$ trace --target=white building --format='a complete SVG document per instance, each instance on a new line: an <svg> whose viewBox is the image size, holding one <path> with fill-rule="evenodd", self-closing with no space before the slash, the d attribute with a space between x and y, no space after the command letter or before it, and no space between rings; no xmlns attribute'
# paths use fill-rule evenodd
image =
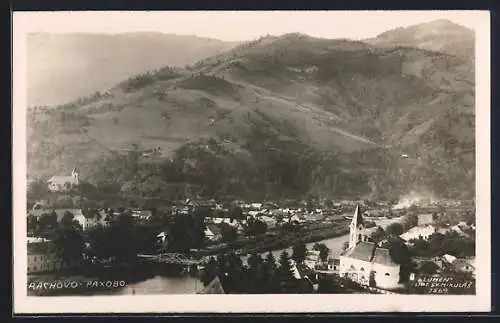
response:
<svg viewBox="0 0 500 323"><path fill-rule="evenodd" d="M274 218L266 216L262 216L258 219L261 221L265 223L267 227L267 229L274 229L276 227L277 223L277 222Z"/></svg>
<svg viewBox="0 0 500 323"><path fill-rule="evenodd" d="M383 289L395 289L400 287L399 281L400 277L400 265L393 260L388 249L378 247L375 243L367 242L367 236L364 229L363 218L359 210L358 205L350 225L350 233L349 246L346 251L341 254L340 261L339 275L350 279L362 285L368 286L370 284Z"/></svg>
<svg viewBox="0 0 500 323"><path fill-rule="evenodd" d="M425 240L428 240L430 236L436 232L436 228L432 225L427 225L425 226L419 226L413 227L406 232L400 235L400 239L401 238L407 242L421 238Z"/></svg>
<svg viewBox="0 0 500 323"><path fill-rule="evenodd" d="M70 190L74 186L79 184L79 174L75 167L72 172L70 176L53 176L47 181L48 187L50 191L66 191Z"/></svg>
<svg viewBox="0 0 500 323"><path fill-rule="evenodd" d="M210 224L206 226L206 228L204 232L205 236L209 241L214 241L212 242L218 241L222 239L222 235L221 230L217 225L215 225Z"/></svg>
<svg viewBox="0 0 500 323"><path fill-rule="evenodd" d="M27 262L27 268L28 274L35 273L51 272L59 270L64 268L68 268L72 265L64 262L63 262L61 258L57 256L55 252L51 249L50 242L46 241L41 242L35 242L27 244L28 257Z"/></svg>
<svg viewBox="0 0 500 323"><path fill-rule="evenodd" d="M94 216L90 216L86 217L83 213L82 209L54 209L60 222L66 212L70 212L74 216L74 220L78 221L78 222L82 227L84 231L91 229L95 227L99 224L104 225L108 224L105 222L105 217L100 214L95 214Z"/></svg>

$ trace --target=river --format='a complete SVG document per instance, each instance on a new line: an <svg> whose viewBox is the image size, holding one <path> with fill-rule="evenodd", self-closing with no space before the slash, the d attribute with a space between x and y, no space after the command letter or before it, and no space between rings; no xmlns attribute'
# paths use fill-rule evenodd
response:
<svg viewBox="0 0 500 323"><path fill-rule="evenodd" d="M137 283L128 285L124 288L120 290L119 294L133 294L134 292L137 294L192 294L200 291L204 288L198 278L189 276L181 277L170 277L156 276L156 277ZM331 251L332 257L338 257L343 246L344 242L348 241L348 235L341 236L321 241L319 242L325 244ZM276 259L279 259L280 254L285 250L286 250L290 256L292 253L292 248L290 248L271 251ZM307 245L308 249L311 249L315 243L308 243ZM243 262L246 263L246 257L242 257ZM263 256L267 255L268 251L261 255Z"/></svg>
<svg viewBox="0 0 500 323"><path fill-rule="evenodd" d="M129 295L160 294L194 294L202 290L203 286L197 277L190 276L176 277L156 276L140 282L129 284L120 289L108 291L100 291L99 294ZM331 257L338 258L345 242L349 239L349 234L320 241L318 242L324 244L331 250ZM377 225L385 228L387 226L391 223L400 221L402 218L396 218L392 219L376 220ZM292 253L292 247L271 251L275 258L278 259L280 255L285 249L290 256ZM311 249L316 242L312 243L308 243L306 248ZM246 257L242 257L243 262L246 263ZM264 256L269 252L266 252L261 254Z"/></svg>
<svg viewBox="0 0 500 323"><path fill-rule="evenodd" d="M173 277L155 276L155 277L136 283L130 284L116 292L111 291L102 293L126 295L141 294L193 294L202 290L203 286L199 279L191 276L177 277ZM341 236L321 241L319 242L325 244L331 251L333 257L338 257L343 246L344 242L348 241L348 235ZM277 260L281 254L285 249L290 256L292 253L292 248L273 250L272 253ZM311 249L315 243L308 243L307 245L308 249ZM242 257L243 262L246 263L247 257ZM268 252L266 252L261 254L264 256L268 254Z"/></svg>

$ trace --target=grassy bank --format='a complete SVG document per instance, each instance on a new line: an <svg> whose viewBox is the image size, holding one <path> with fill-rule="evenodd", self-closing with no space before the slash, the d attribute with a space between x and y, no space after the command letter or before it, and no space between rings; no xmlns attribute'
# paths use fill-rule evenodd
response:
<svg viewBox="0 0 500 323"><path fill-rule="evenodd" d="M242 239L231 243L218 245L212 248L200 251L200 255L204 256L225 253L237 250L239 254L260 253L291 247L295 243L301 241L308 243L316 242L341 236L347 234L349 231L347 224L342 224L332 228L331 226L312 229L302 228L296 232L278 232L261 236Z"/></svg>

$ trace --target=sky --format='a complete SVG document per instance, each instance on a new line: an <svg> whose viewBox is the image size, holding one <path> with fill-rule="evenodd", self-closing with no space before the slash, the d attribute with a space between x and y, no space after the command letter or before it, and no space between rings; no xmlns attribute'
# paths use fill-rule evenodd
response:
<svg viewBox="0 0 500 323"><path fill-rule="evenodd" d="M287 33L297 32L320 38L345 38L357 40L372 37L391 29L408 26L440 19L446 19L475 30L481 20L489 19L488 12L482 11L203 11L103 12L81 12L14 12L14 30L20 26L28 32L79 33L105 33L112 34L144 31L198 36L230 41L243 41L252 40L267 34L277 36Z"/></svg>

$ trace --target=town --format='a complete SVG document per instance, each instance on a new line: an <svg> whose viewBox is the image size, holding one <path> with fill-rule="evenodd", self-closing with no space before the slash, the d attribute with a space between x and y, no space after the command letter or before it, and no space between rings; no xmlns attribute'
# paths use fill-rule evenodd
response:
<svg viewBox="0 0 500 323"><path fill-rule="evenodd" d="M46 181L33 181L28 184L27 240L28 248L27 268L29 278L70 276L107 277L139 282L154 276L176 277L191 276L200 281L200 288L185 293L437 293L434 284L423 284L432 277L447 277L450 288L443 288L441 293L473 294L475 276L475 210L473 201L426 200L410 201L329 200L325 199L262 201L223 200L192 198L168 201L164 200L148 205L147 200L138 205L111 203L90 193L92 185L81 180L77 168L67 176L54 176Z"/></svg>

